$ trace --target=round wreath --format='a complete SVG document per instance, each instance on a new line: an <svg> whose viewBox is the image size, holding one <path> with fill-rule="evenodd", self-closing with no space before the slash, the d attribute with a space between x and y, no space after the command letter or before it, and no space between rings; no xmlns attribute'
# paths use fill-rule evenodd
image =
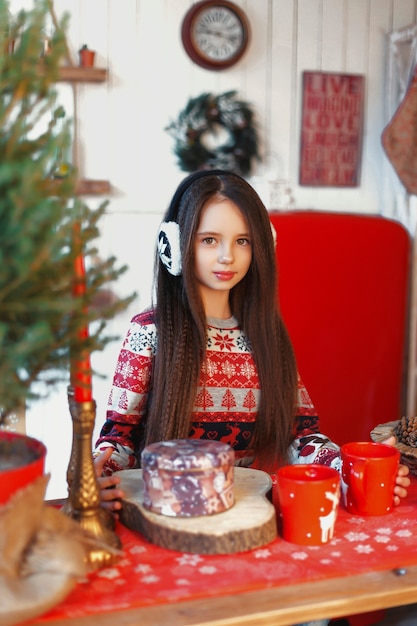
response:
<svg viewBox="0 0 417 626"><path fill-rule="evenodd" d="M172 122L165 130L175 139L174 152L177 156L180 169L187 172L191 172L202 169L223 169L232 171L243 176L250 174L253 159L259 159L257 130L254 125L254 115L249 104L236 98L236 91L230 91L216 96L210 93L205 93L189 100L185 108L180 113L176 122Z"/></svg>

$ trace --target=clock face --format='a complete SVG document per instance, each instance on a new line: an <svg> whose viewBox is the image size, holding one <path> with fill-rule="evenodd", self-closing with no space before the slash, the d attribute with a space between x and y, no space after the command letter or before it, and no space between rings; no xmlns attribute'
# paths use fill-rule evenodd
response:
<svg viewBox="0 0 417 626"><path fill-rule="evenodd" d="M241 9L232 3L210 0L197 3L191 8L184 20L182 30L182 38L185 49L194 62L207 69L224 69L233 65L240 59L247 47L249 35L249 29L247 21Z"/></svg>
<svg viewBox="0 0 417 626"><path fill-rule="evenodd" d="M243 26L237 15L225 7L220 6L203 10L199 16L194 22L191 34L194 40L195 45L206 58L213 61L224 61L235 57L241 47L244 37Z"/></svg>

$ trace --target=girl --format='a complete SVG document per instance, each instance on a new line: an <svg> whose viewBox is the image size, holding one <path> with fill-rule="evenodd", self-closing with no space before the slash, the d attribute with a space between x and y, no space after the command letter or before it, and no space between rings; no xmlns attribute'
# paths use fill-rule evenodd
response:
<svg viewBox="0 0 417 626"><path fill-rule="evenodd" d="M137 467L143 447L152 442L185 437L220 440L234 447L237 463L270 471L285 463L321 463L340 468L339 448L319 432L317 416L307 392L298 377L293 349L279 309L274 236L267 211L253 188L238 175L218 170L198 172L187 177L179 186L171 202L160 230L156 263L156 299L153 308L133 318L119 356L109 401L109 409L96 446L96 468L101 489L103 506L113 511L120 509L123 492L117 485L120 479L112 473L120 469ZM406 495L408 467L400 466L394 501ZM308 626L325 626L329 620L320 620Z"/></svg>
<svg viewBox="0 0 417 626"><path fill-rule="evenodd" d="M119 356L109 401L109 409L96 446L96 467L102 492L103 506L113 511L120 509L123 493L117 487L120 478L112 475L114 471L138 466L143 447L154 441L188 437L220 440L234 447L237 463L270 471L285 463L320 463L340 468L339 447L319 432L317 416L307 392L298 376L293 349L279 309L274 236L267 211L253 188L238 175L220 170L198 171L182 181L172 199L159 233L155 268L156 298L153 308L133 318ZM395 489L395 502L406 495L408 467L400 466Z"/></svg>

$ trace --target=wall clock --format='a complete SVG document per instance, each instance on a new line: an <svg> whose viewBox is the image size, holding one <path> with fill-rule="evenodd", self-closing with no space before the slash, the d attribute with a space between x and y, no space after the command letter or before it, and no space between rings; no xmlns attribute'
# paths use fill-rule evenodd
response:
<svg viewBox="0 0 417 626"><path fill-rule="evenodd" d="M205 69L220 70L232 67L242 56L248 47L250 31L248 19L242 9L233 3L225 0L203 0L193 5L186 14L183 20L181 32L182 40L185 49L190 58L197 64Z"/></svg>

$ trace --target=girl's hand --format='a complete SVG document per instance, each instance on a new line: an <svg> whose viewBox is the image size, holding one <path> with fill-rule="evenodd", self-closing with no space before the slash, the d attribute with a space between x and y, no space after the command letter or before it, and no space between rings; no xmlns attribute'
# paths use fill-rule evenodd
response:
<svg viewBox="0 0 417 626"><path fill-rule="evenodd" d="M408 476L409 472L409 468L407 466L400 464L398 468L398 471L396 479L396 484L394 488L394 504L397 505L401 503L401 498L405 498L407 495L407 488L410 484L410 480ZM394 446L396 441L395 437L392 436L382 442L388 445Z"/></svg>
<svg viewBox="0 0 417 626"><path fill-rule="evenodd" d="M119 517L116 512L122 508L121 500L124 496L124 492L116 487L120 482L120 477L115 475L107 476L103 476L103 469L106 462L111 456L113 452L113 447L108 447L94 459L94 465L100 492L101 506L117 515L114 516Z"/></svg>

